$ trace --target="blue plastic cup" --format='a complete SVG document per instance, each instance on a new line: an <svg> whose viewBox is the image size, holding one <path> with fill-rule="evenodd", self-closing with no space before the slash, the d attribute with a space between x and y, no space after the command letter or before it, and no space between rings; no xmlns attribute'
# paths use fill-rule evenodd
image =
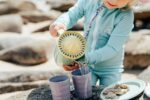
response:
<svg viewBox="0 0 150 100"><path fill-rule="evenodd" d="M55 76L49 79L51 91L52 93L53 100L70 100L71 99L70 96L70 82L69 78L65 75L58 75L60 76Z"/></svg>
<svg viewBox="0 0 150 100"><path fill-rule="evenodd" d="M92 89L91 76L91 72L87 71L89 70L84 70L84 75L80 69L79 69L77 70L76 70L72 72L72 77L75 90L75 91L78 97L79 95L79 98L84 99L86 99L92 96Z"/></svg>

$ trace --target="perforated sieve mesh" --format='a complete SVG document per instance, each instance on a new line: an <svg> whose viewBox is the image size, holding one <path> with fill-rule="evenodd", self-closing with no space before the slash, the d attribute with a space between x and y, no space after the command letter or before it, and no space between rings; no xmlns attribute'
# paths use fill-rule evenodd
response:
<svg viewBox="0 0 150 100"><path fill-rule="evenodd" d="M77 59L83 56L85 52L85 48L86 44L85 39L79 32L68 31L66 32L59 37L58 43L58 47L62 55L66 57L66 58L73 59Z"/></svg>

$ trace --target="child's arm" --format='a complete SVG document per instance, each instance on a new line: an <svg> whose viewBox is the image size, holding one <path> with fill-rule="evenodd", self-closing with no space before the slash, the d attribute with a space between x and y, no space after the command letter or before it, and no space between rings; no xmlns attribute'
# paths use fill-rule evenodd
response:
<svg viewBox="0 0 150 100"><path fill-rule="evenodd" d="M66 25L67 29L72 28L74 24L78 21L78 19L82 18L84 14L84 7L86 3L85 2L85 1L88 2L85 0L77 0L77 2L74 6L69 9L69 11L60 16L55 22L56 23L62 23Z"/></svg>
<svg viewBox="0 0 150 100"><path fill-rule="evenodd" d="M129 36L129 34L131 31L133 27L134 16L132 10L131 12L125 13L122 18L118 24L118 25L115 26L115 28L111 34L111 35L106 45L102 48L96 50L92 52L90 52L86 55L86 59L89 64L95 64L100 62L105 61L113 57L118 53L125 43Z"/></svg>

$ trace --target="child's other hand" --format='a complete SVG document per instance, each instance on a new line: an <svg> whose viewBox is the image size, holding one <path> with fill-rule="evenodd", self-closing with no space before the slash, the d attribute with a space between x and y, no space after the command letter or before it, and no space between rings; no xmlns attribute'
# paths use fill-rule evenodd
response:
<svg viewBox="0 0 150 100"><path fill-rule="evenodd" d="M55 23L51 24L49 28L50 34L54 37L58 37L58 30L62 29L65 30L66 30L66 26L62 23Z"/></svg>
<svg viewBox="0 0 150 100"><path fill-rule="evenodd" d="M78 69L79 69L80 65L77 63L75 62L71 65L63 65L64 70L68 71L72 71Z"/></svg>

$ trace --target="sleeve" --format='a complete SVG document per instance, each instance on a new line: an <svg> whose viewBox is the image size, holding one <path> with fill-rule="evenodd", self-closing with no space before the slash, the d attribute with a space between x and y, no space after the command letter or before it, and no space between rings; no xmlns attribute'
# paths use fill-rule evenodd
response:
<svg viewBox="0 0 150 100"><path fill-rule="evenodd" d="M84 6L83 5L85 4L85 0L77 0L77 3L72 7L68 10L69 11L65 13L60 16L54 23L60 23L60 22L66 25L67 26L67 30L68 29L72 28L74 24L78 21L78 19L82 18L84 14Z"/></svg>
<svg viewBox="0 0 150 100"><path fill-rule="evenodd" d="M129 13L125 13L125 15L121 18L120 22L116 25L106 45L102 48L96 50L92 52L89 52L86 56L86 61L90 64L94 64L102 62L107 60L110 59L116 55L117 55L117 54L120 50L121 48L122 50L123 46L129 37L129 33L132 31L134 24L133 26L134 17L133 12Z"/></svg>

